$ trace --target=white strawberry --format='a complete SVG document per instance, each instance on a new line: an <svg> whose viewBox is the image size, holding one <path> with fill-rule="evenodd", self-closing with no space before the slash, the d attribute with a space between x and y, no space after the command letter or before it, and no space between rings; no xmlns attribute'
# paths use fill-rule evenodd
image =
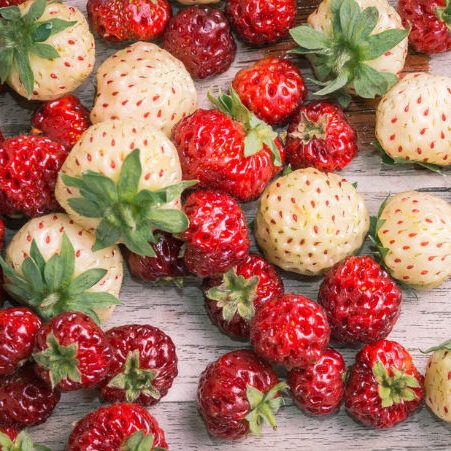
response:
<svg viewBox="0 0 451 451"><path fill-rule="evenodd" d="M92 123L96 123L112 119L132 119L144 121L149 124L169 135L174 125L184 117L192 113L196 109L197 95L193 81L182 63L165 50L152 43L138 42L125 49L121 50L106 60L99 68L97 72L97 95L91 114Z"/></svg>
<svg viewBox="0 0 451 451"><path fill-rule="evenodd" d="M430 288L437 287L447 279L451 273L451 205L444 200L423 192L410 191L397 194L387 199L381 206L377 218L372 218L371 236L379 251L385 265L395 279L418 288Z"/></svg>
<svg viewBox="0 0 451 451"><path fill-rule="evenodd" d="M22 96L37 100L52 100L60 97L74 90L81 85L93 70L95 59L95 47L94 38L89 29L88 23L83 15L77 8L56 1L50 2L43 0L30 0L20 5L8 8L7 18L0 19L3 30L10 44L4 47L0 46L0 82L6 82Z"/></svg>
<svg viewBox="0 0 451 451"><path fill-rule="evenodd" d="M81 311L102 322L108 320L114 308L119 302L117 298L121 288L123 277L123 260L118 246L112 246L95 252L91 250L96 238L74 222L65 214L55 213L33 219L24 225L13 238L6 249L6 261L1 261L5 278L5 289L17 300L31 307L47 320L64 311Z"/></svg>
<svg viewBox="0 0 451 451"><path fill-rule="evenodd" d="M156 239L152 232L157 229L174 233L180 233L186 229L188 221L185 215L180 209L180 195L184 188L191 186L193 182L182 182L182 173L177 152L173 144L163 133L140 121L134 120L121 121L115 120L92 125L82 136L73 148L62 167L57 183L55 195L58 201L72 219L88 230L96 234L97 239L94 249L100 249L118 243L123 243L132 251L142 255L155 256L154 252L149 242L154 243Z"/></svg>
<svg viewBox="0 0 451 451"><path fill-rule="evenodd" d="M382 97L376 112L376 136L382 149L394 163L414 162L446 166L451 164L451 78L423 73L412 73L407 75L394 86Z"/></svg>
<svg viewBox="0 0 451 451"><path fill-rule="evenodd" d="M385 0L323 0L315 11L308 18L308 25L303 25L291 30L292 37L301 46L294 53L306 54L311 61L317 76L324 88L317 92L318 95L327 95L333 92L339 94L339 99L346 103L350 100L347 94L352 93L364 98L373 98L386 92L396 81L398 75L404 67L408 46L408 31L403 28L401 18L393 7Z"/></svg>
<svg viewBox="0 0 451 451"><path fill-rule="evenodd" d="M451 340L450 340L425 352L433 352L427 365L424 384L425 390L425 397L426 403L435 415L445 421L451 423Z"/></svg>
<svg viewBox="0 0 451 451"><path fill-rule="evenodd" d="M351 184L341 177L332 173L327 174L312 168L305 168L293 172L276 180L266 189L261 198L256 218L255 231L257 240L267 259L272 263L286 270L308 275L319 275L344 258L352 254L361 247L369 227L369 215L363 199Z"/></svg>

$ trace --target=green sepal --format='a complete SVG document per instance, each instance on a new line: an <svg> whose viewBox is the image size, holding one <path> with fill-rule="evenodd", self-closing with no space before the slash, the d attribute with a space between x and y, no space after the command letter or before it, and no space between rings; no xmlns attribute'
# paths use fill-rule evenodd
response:
<svg viewBox="0 0 451 451"><path fill-rule="evenodd" d="M274 430L277 429L277 425L275 417L281 406L284 405L284 401L283 397L279 395L280 391L288 387L287 383L278 383L265 394L260 391L253 386L247 385L246 394L250 407L250 411L245 417L249 424L250 433L259 436L261 435L261 427L266 421Z"/></svg>
<svg viewBox="0 0 451 451"><path fill-rule="evenodd" d="M121 389L125 391L126 399L129 402L135 402L141 394L144 394L150 396L156 400L159 400L161 396L159 391L152 385L157 375L157 370L142 368L140 366L140 357L139 350L134 350L129 353L120 373L113 377L108 384L108 387Z"/></svg>
<svg viewBox="0 0 451 451"><path fill-rule="evenodd" d="M5 451L50 451L50 448L40 444L34 444L32 439L30 435L24 430L17 435L14 441L9 438L4 432L0 432L0 450Z"/></svg>
<svg viewBox="0 0 451 451"><path fill-rule="evenodd" d="M140 430L131 435L127 440L125 444L121 449L121 451L167 451L167 448L156 447L152 446L154 445L155 438L153 434L147 434L142 430Z"/></svg>
<svg viewBox="0 0 451 451"><path fill-rule="evenodd" d="M442 350L446 350L451 351L451 339L450 339L439 345L434 347L432 347L424 351L419 350L424 354L426 354Z"/></svg>
<svg viewBox="0 0 451 451"><path fill-rule="evenodd" d="M368 236L375 248L381 264L386 268L384 260L389 251L389 249L383 246L381 242L378 234L380 229L386 221L380 218L380 217L390 197L390 193L384 200L381 204L378 211L377 216L370 216L370 224Z"/></svg>
<svg viewBox="0 0 451 451"><path fill-rule="evenodd" d="M450 0L446 0L445 3L446 4L442 7L437 7L435 11L435 13L438 19L446 23L447 27L451 32L451 2Z"/></svg>
<svg viewBox="0 0 451 451"><path fill-rule="evenodd" d="M413 401L417 396L415 392L412 388L419 388L420 385L417 379L413 376L405 374L405 369L399 370L394 367L391 368L392 376L390 376L383 363L379 360L373 365L372 372L378 384L378 392L381 402L383 408L387 408L405 401Z"/></svg>
<svg viewBox="0 0 451 451"><path fill-rule="evenodd" d="M94 309L104 309L121 303L116 297L106 292L96 292L88 291L102 280L108 272L104 268L91 268L75 277L75 251L72 244L65 233L62 237L61 252L52 256L46 263L35 241L31 242L30 254L21 265L21 274L17 272L0 257L0 264L6 277L5 290L18 300L33 308L43 319L48 320L63 312L70 311L77 311L85 313L97 322L101 322Z"/></svg>
<svg viewBox="0 0 451 451"><path fill-rule="evenodd" d="M186 230L189 224L187 216L179 209L168 208L169 203L179 198L184 190L197 184L198 180L184 181L155 191L145 190L139 190L139 183L142 172L139 149L135 149L124 159L119 177L117 182L96 172L87 171L79 177L72 177L62 174L61 179L65 185L79 189L80 197L68 199L70 207L82 216L102 219L96 230L96 241L93 247L94 251L102 249L118 243L123 243L131 251L143 256L155 257L155 253L150 243L157 243L153 231L157 229L171 233L180 233Z"/></svg>
<svg viewBox="0 0 451 451"><path fill-rule="evenodd" d="M284 169L282 173L282 176L286 176L293 172L293 170L290 164L288 164Z"/></svg>
<svg viewBox="0 0 451 451"><path fill-rule="evenodd" d="M409 31L404 29L389 29L376 34L372 34L378 22L379 12L375 7L369 7L362 10L355 0L332 0L330 4L332 25L330 34L323 33L307 25L303 25L290 30L290 34L299 47L291 52L307 55L314 68L317 78L326 85L314 95L324 96L334 93L340 93L338 98L341 104L349 103L349 97L342 91L352 85L357 95L364 98L373 98L384 93L396 82L397 78L394 74L376 71L370 67L366 63L379 57L397 45L408 36Z"/></svg>
<svg viewBox="0 0 451 451"><path fill-rule="evenodd" d="M278 135L268 124L261 120L244 105L234 88L230 88L230 95L224 94L220 90L216 99L209 91L208 98L213 105L219 110L236 120L242 123L245 129L246 135L244 146L244 154L246 157L254 155L260 151L265 144L271 151L273 158L273 162L275 166L281 166L282 164L280 152L276 144L277 140L279 139Z"/></svg>
<svg viewBox="0 0 451 451"><path fill-rule="evenodd" d="M48 44L41 44L50 37L74 25L78 22L65 21L57 18L44 21L38 21L44 13L47 4L46 0L35 0L31 5L27 13L22 16L20 9L16 6L0 8L0 39L1 43L0 50L0 83L4 83L10 75L14 67L19 71L19 78L27 93L28 97L32 97L34 85L34 78L29 57L30 53L44 59L54 59L59 57L58 51L52 46Z"/></svg>
<svg viewBox="0 0 451 451"><path fill-rule="evenodd" d="M222 313L224 320L231 321L236 314L248 321L252 319L255 313L254 301L256 297L256 291L259 281L259 276L254 276L247 278L237 274L235 269L233 268L223 275L222 284L211 288L206 292L206 298L217 302L218 306L222 308Z"/></svg>
<svg viewBox="0 0 451 451"><path fill-rule="evenodd" d="M52 387L55 388L63 379L68 379L74 382L81 382L81 375L78 369L79 362L77 358L77 354L78 348L76 342L67 346L60 344L52 332L46 338L47 348L43 351L33 354L33 359L42 367L48 371Z"/></svg>

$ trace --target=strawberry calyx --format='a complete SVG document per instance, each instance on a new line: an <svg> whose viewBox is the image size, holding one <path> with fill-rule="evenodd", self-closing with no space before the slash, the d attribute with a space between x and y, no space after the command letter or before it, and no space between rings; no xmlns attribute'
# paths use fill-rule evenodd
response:
<svg viewBox="0 0 451 451"><path fill-rule="evenodd" d="M155 436L152 434L145 434L144 430L139 430L130 436L125 443L121 448L121 451L167 451L167 448L158 447L154 447Z"/></svg>
<svg viewBox="0 0 451 451"><path fill-rule="evenodd" d="M99 323L100 321L95 309L107 308L121 303L116 297L106 292L96 292L88 291L104 278L108 271L102 268L89 269L75 277L75 250L65 232L62 237L62 241L60 253L54 255L46 262L34 239L30 248L30 254L23 262L19 272L16 271L0 257L0 265L7 279L4 288L16 299L30 306L44 319L48 320L63 312L72 311L83 312Z"/></svg>
<svg viewBox="0 0 451 451"><path fill-rule="evenodd" d="M77 22L55 18L45 21L39 21L45 11L47 4L46 0L34 0L26 14L22 15L18 6L12 6L0 8L0 83L4 83L10 75L14 67L18 69L20 80L30 98L33 94L34 76L30 62L30 54L50 61L59 57L58 51L52 46L44 43L49 37L75 25Z"/></svg>
<svg viewBox="0 0 451 451"><path fill-rule="evenodd" d="M197 181L185 181L153 191L147 190L139 190L139 185L142 172L139 149L134 149L125 159L117 182L99 173L92 171L87 171L80 177L72 177L64 174L60 175L66 186L79 189L81 197L68 199L70 207L82 216L101 219L100 223L96 230L96 241L93 247L94 252L121 242L131 251L143 256L155 257L156 255L150 243L156 243L157 239L153 231L157 229L171 233L180 233L186 230L188 226L188 218L181 210L167 207L169 203L179 198L184 189L196 185Z"/></svg>
<svg viewBox="0 0 451 451"><path fill-rule="evenodd" d="M76 342L66 346L61 344L60 343L52 332L48 334L46 341L47 347L48 348L43 351L33 354L33 358L37 363L48 371L52 387L53 388L58 385L58 383L65 379L69 379L74 382L81 382L81 375L78 368L79 362L77 358L78 347Z"/></svg>
<svg viewBox="0 0 451 451"><path fill-rule="evenodd" d="M245 417L249 424L249 428L252 433L257 436L261 435L261 426L266 422L275 430L277 427L275 416L280 408L284 403L283 397L279 396L279 392L289 386L285 383L279 383L274 386L265 394L252 386L248 385L246 390L246 394L251 410Z"/></svg>
<svg viewBox="0 0 451 451"><path fill-rule="evenodd" d="M291 53L307 55L313 66L321 87L314 95L325 96L336 92L339 102L344 106L349 105L350 97L345 88L352 87L357 95L363 98L372 98L383 94L398 80L395 74L375 70L366 63L379 57L399 44L410 33L405 29L390 29L372 35L379 20L379 13L376 7L368 7L362 10L355 0L332 0L330 5L332 22L330 32L326 33L319 31L308 25L302 25L292 29L290 33L293 39L300 47L291 51Z"/></svg>
<svg viewBox="0 0 451 451"><path fill-rule="evenodd" d="M423 353L426 354L427 354L438 351L445 350L451 351L451 339L450 339L439 345L434 347L432 347L424 351L419 350Z"/></svg>
<svg viewBox="0 0 451 451"><path fill-rule="evenodd" d="M304 144L310 142L315 139L325 139L328 122L328 115L321 116L318 121L311 121L305 113L301 113L298 125L295 131L290 133L292 136L301 140Z"/></svg>
<svg viewBox="0 0 451 451"><path fill-rule="evenodd" d="M380 361L375 362L372 369L373 374L378 384L378 392L381 402L383 408L387 408L405 401L413 401L417 396L415 392L412 388L420 388L420 383L413 375L406 374L405 369L400 370L394 367L390 367L391 376L382 362Z"/></svg>
<svg viewBox="0 0 451 451"><path fill-rule="evenodd" d="M135 402L141 394L146 394L157 400L161 397L160 392L152 385L157 375L157 370L140 368L140 359L139 350L134 350L129 353L121 371L121 372L114 376L108 384L108 387L116 388L124 390L126 395L126 400L129 402Z"/></svg>
<svg viewBox="0 0 451 451"><path fill-rule="evenodd" d="M250 321L255 314L254 301L259 280L259 276L253 276L249 278L237 274L235 268L233 268L225 273L221 285L210 288L206 293L207 298L217 302L218 306L222 308L222 313L224 320L231 321L236 313L246 320Z"/></svg>
<svg viewBox="0 0 451 451"><path fill-rule="evenodd" d="M30 435L25 431L21 431L13 441L12 439L2 432L0 432L0 449L3 451L50 451L50 448L40 444L34 444L32 439Z"/></svg>
<svg viewBox="0 0 451 451"><path fill-rule="evenodd" d="M451 31L451 2L450 0L446 0L444 5L445 6L436 8L435 13L438 19L446 24L449 30Z"/></svg>
<svg viewBox="0 0 451 451"><path fill-rule="evenodd" d="M383 246L378 234L380 229L386 221L380 217L391 195L388 195L384 200L380 206L378 211L377 216L370 216L370 224L369 231L368 235L370 240L376 249L379 259L381 263L385 268L384 260L389 251L389 249Z"/></svg>
<svg viewBox="0 0 451 451"><path fill-rule="evenodd" d="M228 115L233 119L242 123L245 129L246 135L244 145L244 156L248 157L254 155L263 149L264 144L271 150L274 166L282 166L281 155L276 143L279 138L277 133L266 123L260 119L247 108L242 102L234 88L230 88L230 95L224 94L220 90L217 98L213 97L211 93L208 93L208 97L211 103L220 111Z"/></svg>

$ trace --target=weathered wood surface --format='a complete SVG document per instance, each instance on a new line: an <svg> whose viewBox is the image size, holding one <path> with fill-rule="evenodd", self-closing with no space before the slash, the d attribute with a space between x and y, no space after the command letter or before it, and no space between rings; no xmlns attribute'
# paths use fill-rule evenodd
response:
<svg viewBox="0 0 451 451"><path fill-rule="evenodd" d="M237 451L267 449L276 451L289 450L331 450L338 451L350 449L381 450L422 449L451 449L451 427L439 421L425 408L406 423L388 431L370 431L357 424L346 415L343 408L336 416L323 419L311 418L300 412L289 400L278 416L279 429L274 432L266 429L262 438L250 438L232 444L215 440L209 437L196 410L195 398L198 376L208 363L227 351L244 346L223 336L210 322L204 309L198 281L190 279L182 290L169 287L145 286L126 277L121 297L125 304L120 306L108 326L130 323L149 323L161 328L171 335L177 346L179 361L179 375L167 397L151 410L165 430L171 450L184 451L219 450ZM372 215L389 192L393 193L414 189L421 189L451 201L451 191L449 178L409 166L395 168L384 166L369 144L373 138L374 102L359 102L351 104L349 115L359 134L359 155L342 174L352 182L358 182L358 190L363 194ZM432 291L414 293L405 291L402 314L390 338L400 341L411 351L419 367L423 370L427 359L418 351L451 337L451 281ZM94 392L78 392L62 396L61 402L48 422L32 430L33 436L40 441L47 443L55 451L63 451L72 423L99 405ZM274 46L258 50L239 44L239 51L233 67L220 77L198 83L200 105L207 106L206 93L208 89L226 88L236 71L269 53L282 54L292 46L288 39ZM0 94L0 128L7 136L28 131L30 117L35 105L20 99L8 91ZM283 273L287 291L299 292L316 300L320 279L309 279ZM435 56L430 62L429 69L433 73L451 76L451 54ZM428 60L423 56L412 54L408 58L407 71L428 70ZM91 105L95 87L92 76L77 92L87 106ZM97 42L97 65L121 46ZM308 0L300 2L298 22L303 22L317 1ZM307 61L298 59L299 64L306 78L312 77ZM244 205L247 217L252 218L256 203ZM352 363L356 351L343 350L347 363ZM84 1L70 0L68 2L84 9ZM362 252L369 252L368 243Z"/></svg>

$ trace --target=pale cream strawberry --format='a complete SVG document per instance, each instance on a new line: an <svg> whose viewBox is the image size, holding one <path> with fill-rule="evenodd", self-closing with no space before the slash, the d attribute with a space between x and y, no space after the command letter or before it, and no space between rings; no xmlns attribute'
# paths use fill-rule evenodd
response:
<svg viewBox="0 0 451 451"><path fill-rule="evenodd" d="M18 274L23 274L21 267L25 259L30 256L30 249L33 239L36 244L46 263L55 255L60 253L64 234L66 235L73 247L75 255L75 260L73 276L74 279L87 270L99 268L107 271L104 277L96 284L87 290L88 293L94 293L106 292L118 298L123 278L123 260L119 248L114 246L93 252L91 248L95 241L95 236L85 230L74 222L66 214L56 213L32 219L26 223L11 240L6 250L6 261ZM102 322L107 321L113 312L114 306L108 308L94 309ZM19 299L26 304L27 300ZM89 302L89 295L86 300Z"/></svg>
<svg viewBox="0 0 451 451"><path fill-rule="evenodd" d="M391 158L419 162L429 163L446 166L451 164L451 78L423 73L412 73L407 75L389 90L382 98L376 112L376 138L383 149Z"/></svg>
<svg viewBox="0 0 451 451"><path fill-rule="evenodd" d="M97 72L97 95L91 114L92 123L96 123L112 119L129 119L142 120L169 135L174 125L195 110L197 101L197 93L192 79L182 63L165 50L152 43L138 42L125 49L121 50L107 59L99 68Z"/></svg>
<svg viewBox="0 0 451 451"><path fill-rule="evenodd" d="M20 79L16 63L13 68L6 82L21 95L36 100L53 100L73 91L83 83L93 70L95 59L95 42L86 19L79 9L73 6L55 1L47 3L44 13L39 19L40 22L56 19L77 23L51 36L43 43L54 47L59 54L58 58L48 60L30 52L30 63L34 78L33 92L30 97ZM19 6L22 15L28 11L34 0L30 0Z"/></svg>
<svg viewBox="0 0 451 451"><path fill-rule="evenodd" d="M333 173L324 173L312 168L305 168L293 172L274 181L262 195L256 218L255 230L257 241L269 261L285 270L307 275L319 275L344 258L356 252L362 245L369 227L369 215L363 199L353 186L343 178Z"/></svg>
<svg viewBox="0 0 451 451"><path fill-rule="evenodd" d="M425 397L426 403L435 415L445 421L451 424L451 340L436 349L431 356L427 365L424 384L425 390Z"/></svg>
<svg viewBox="0 0 451 451"><path fill-rule="evenodd" d="M397 194L389 198L381 208L377 229L374 233L379 241L379 245L383 248L382 253L384 263L394 278L404 283L420 288L430 288L437 287L445 281L451 273L451 205L442 199L423 192L410 191Z"/></svg>

